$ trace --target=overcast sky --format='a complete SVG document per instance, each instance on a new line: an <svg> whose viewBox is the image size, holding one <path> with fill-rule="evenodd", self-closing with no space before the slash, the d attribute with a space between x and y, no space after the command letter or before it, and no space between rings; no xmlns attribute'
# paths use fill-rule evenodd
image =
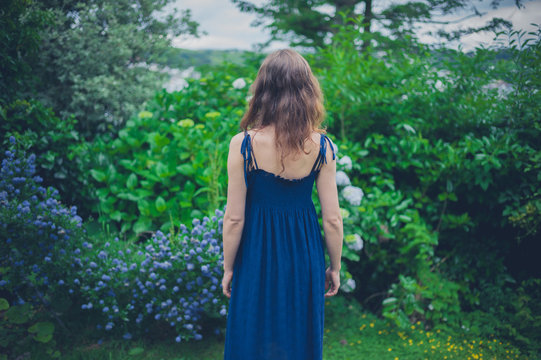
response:
<svg viewBox="0 0 541 360"><path fill-rule="evenodd" d="M268 40L270 35L261 27L251 27L251 22L257 17L253 14L243 13L229 0L177 0L168 6L180 9L191 9L193 19L200 24L200 29L205 31L209 34L198 38L177 38L173 40L173 46L190 49L243 49L250 50L254 44ZM513 0L502 0L499 7L495 10L491 9L489 0L472 0L472 4L481 12L486 14L480 17L474 17L453 25L447 25L446 30L462 28L476 27L484 24L494 17L500 17L512 22L515 29L535 30L531 23L541 24L541 0L524 1L524 7L520 9L516 7ZM464 50L467 51L481 44L491 45L494 33L486 32L464 36L461 42ZM375 12L391 3L402 3L407 0L374 0ZM433 38L421 34L434 28L424 24L419 30L421 40L425 42L434 42ZM473 12L470 9L447 18L438 18L438 20L452 20L461 18ZM288 43L275 42L269 50L287 47ZM264 3L264 0L251 0L258 4Z"/></svg>

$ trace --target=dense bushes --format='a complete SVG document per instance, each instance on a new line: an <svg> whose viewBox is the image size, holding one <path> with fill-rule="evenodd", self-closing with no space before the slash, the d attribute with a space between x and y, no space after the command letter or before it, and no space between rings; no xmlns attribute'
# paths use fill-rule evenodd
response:
<svg viewBox="0 0 541 360"><path fill-rule="evenodd" d="M13 135L26 151L36 154L37 171L42 178L44 186L55 186L64 202L72 204L79 204L79 214L84 218L91 215L92 204L96 202L92 197L91 183L88 181L87 156L80 150L84 149L84 141L76 130L77 120L73 116L63 120L56 116L52 110L35 99L23 100L19 99L0 107L0 133L5 134L4 139L0 139L0 150L3 154L9 148L8 137Z"/></svg>
<svg viewBox="0 0 541 360"><path fill-rule="evenodd" d="M2 229L0 237L2 272L1 284L3 289L25 302L30 301L39 303L43 294L52 295L56 289L57 284L64 281L62 275L65 269L69 269L75 266L68 255L86 230L81 227L82 220L76 213L76 207L66 208L59 200L57 190L51 187L46 188L37 185L42 181L41 177L35 174L35 154L26 157L24 152L20 153L15 147L16 143L15 138L11 137L12 147L6 151L0 172L0 225Z"/></svg>
<svg viewBox="0 0 541 360"><path fill-rule="evenodd" d="M96 141L90 151L97 154L97 162L91 172L98 185L97 195L99 202L100 222L117 222L122 233L137 234L147 230L160 229L165 231L172 226L178 227L180 222L189 223L192 218L204 216L208 210L222 207L225 201L227 179L226 168L227 153L229 146L228 139L239 131L238 125L246 103L247 90L246 81L241 78L236 80L230 76L222 73L210 74L199 79L189 79L186 89L173 93L161 92L147 105L147 109L128 121L125 128L120 130L116 139L102 138Z"/></svg>
<svg viewBox="0 0 541 360"><path fill-rule="evenodd" d="M358 261L345 257L349 271L360 285L354 292L357 299L403 326L419 318L428 326L442 323L474 328L475 319L464 316L464 311L486 312L497 318L497 312L489 305L500 303L495 292L486 292L487 288L518 291L508 266L515 268L514 275L520 281L540 275L534 268L533 257L514 264L512 256L521 241L529 243L531 252L540 223L533 219L539 208L539 142L532 142L535 133L539 139L539 118L531 115L538 106L533 104L533 98L539 96L538 82L525 80L539 61L539 37L523 48L511 47L508 58L498 58L500 52L480 49L471 55L455 52L427 53L420 44L411 44L412 52L375 49L360 54L357 48L359 34L353 27L345 28L337 36L333 45L317 53L313 61L320 60L316 68L327 96L331 132L344 135L338 142L353 161L353 171L349 174L351 183L361 187L366 194L360 206L349 210L344 223L346 232L360 234L365 241L363 251ZM531 345L532 334L519 326L509 324L500 334ZM522 302L520 313L535 313L535 307ZM502 77L511 82L510 86L499 88L495 86ZM537 326L534 315L527 326ZM530 289L527 296L537 297ZM521 34L509 33L513 39Z"/></svg>
<svg viewBox="0 0 541 360"><path fill-rule="evenodd" d="M223 259L221 236L224 210L217 209L211 218L193 219L190 229L181 223L179 234L174 231L167 234L157 230L147 242L131 244L115 237L113 241L100 242L97 238L90 240L74 205L68 209L58 199L58 191L51 187L46 189L38 185L42 179L35 174L35 154L28 155L18 147L15 138L10 137L11 147L5 154L0 172L0 226L3 230L0 236L0 313L2 318L0 332L6 336L0 346L7 347L11 355L22 354L29 346L50 356L58 356L52 337L57 323L67 331L85 324L98 330L94 335L114 334L129 339L156 329L164 324L174 328L170 335L177 341L202 338L203 333L211 331L220 333L224 328L227 304L221 290L222 263ZM33 337L20 339L16 334L29 331ZM37 317L32 309L44 306L48 311L39 310ZM40 349L35 342L44 344Z"/></svg>
<svg viewBox="0 0 541 360"><path fill-rule="evenodd" d="M520 32L507 34L521 45L508 44L504 50L479 49L471 55L453 51L436 51L406 38L359 50L360 34L351 23L336 33L332 43L309 58L325 93L330 135L337 146L338 166L337 181L345 231L341 289L346 296L358 299L366 307L403 327L421 320L425 328L455 326L476 334L491 332L515 342L536 356L540 326L539 270L533 252L540 228L541 126L539 121L540 37L525 43ZM225 64L205 69L201 79L188 79L186 88L173 93L159 92L117 132L99 136L94 143L83 143L73 128L75 119L61 120L37 102L18 100L1 108L5 158L0 173L0 273L0 316L9 322L2 325L11 338L34 327L36 336L19 343L18 351L45 339L41 352L54 355L54 344L50 338L68 312L98 337L121 336L126 339L156 333L177 341L202 338L207 331L223 331L227 303L220 290L221 260L221 220L227 187L226 163L229 139L240 130L237 126L246 106L249 80L255 78L257 54L244 65ZM75 207L67 208L59 200L59 192L66 203L73 201L96 214L104 225L119 225L106 239L86 235ZM11 316L17 313L30 313L32 304L42 309L35 318ZM61 191L40 186L40 182L57 185ZM7 329L15 318L20 321L11 333ZM37 154L26 157L20 149L24 148ZM313 197L317 210L321 211L314 188ZM67 320L66 329L76 325Z"/></svg>
<svg viewBox="0 0 541 360"><path fill-rule="evenodd" d="M64 314L71 301L73 290L68 286L69 278L73 275L76 261L71 255L76 245L84 235L81 219L77 214L75 205L67 209L59 200L58 191L51 187L46 188L39 185L43 180L36 172L36 156L32 154L27 156L16 141L15 137L11 136L9 146L2 161L0 172L0 291L1 316L0 327L2 352L14 357L29 351L36 356L44 356L58 357L53 336L55 326L52 321Z"/></svg>
<svg viewBox="0 0 541 360"><path fill-rule="evenodd" d="M81 309L89 313L98 336L122 335L126 339L143 335L158 326L163 325L171 327L170 336L178 342L191 339L202 340L203 333L212 330L217 333L222 332L227 311L225 299L221 292L222 263L223 259L221 241L223 210L217 210L212 218L204 217L202 221L195 218L191 228L181 225L179 234L156 232L145 244L132 244L121 241L116 237L113 241L97 244L85 243L81 253L82 263L80 268L76 271L78 292L80 291Z"/></svg>

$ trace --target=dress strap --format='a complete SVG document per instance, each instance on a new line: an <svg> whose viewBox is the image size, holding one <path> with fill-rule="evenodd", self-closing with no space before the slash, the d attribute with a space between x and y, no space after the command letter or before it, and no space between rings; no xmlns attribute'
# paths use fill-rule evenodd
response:
<svg viewBox="0 0 541 360"><path fill-rule="evenodd" d="M326 156L326 142L328 142L332 152L333 156L333 161L335 158L335 153L333 145L330 139L325 134L321 134L320 143L320 152L312 168L312 171L318 171L320 170L323 163L327 163Z"/></svg>
<svg viewBox="0 0 541 360"><path fill-rule="evenodd" d="M247 175L251 166L253 169L253 163L250 162L253 160L255 164L255 169L258 168L256 159L253 153L250 134L244 129L244 138L241 147L241 152L243 156L244 160L244 173L246 186L248 186Z"/></svg>

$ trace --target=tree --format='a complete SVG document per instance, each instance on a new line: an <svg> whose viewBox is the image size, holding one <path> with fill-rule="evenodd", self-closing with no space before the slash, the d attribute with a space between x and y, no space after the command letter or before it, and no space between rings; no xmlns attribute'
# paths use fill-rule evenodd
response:
<svg viewBox="0 0 541 360"><path fill-rule="evenodd" d="M439 0L411 1L399 4L393 3L376 14L374 0L269 0L258 6L252 2L243 0L231 0L241 11L257 14L257 18L251 25L262 26L270 30L271 38L264 46L275 40L282 40L289 41L292 46L299 46L311 48L320 47L338 30L337 25L343 25L344 18L341 13L354 17L363 16L363 33L372 33L375 21L390 31L392 36L399 37L413 34L415 23L433 23L442 25L464 20L473 16L479 16L484 15L468 0ZM495 18L488 23L479 27L448 33L441 29L436 35L449 39L456 39L464 34L487 30L492 30L511 25L507 20ZM440 21L436 18L469 8L473 13L455 21ZM492 7L498 7L502 0L491 0ZM522 6L522 0L514 0L517 7Z"/></svg>
<svg viewBox="0 0 541 360"><path fill-rule="evenodd" d="M36 61L40 41L39 33L46 23L52 20L51 14L49 12L36 9L30 0L23 1L19 0L7 0L1 2L0 9L0 70L0 104L7 104L20 95L20 92L29 87L28 83L31 81L32 70L32 66Z"/></svg>
<svg viewBox="0 0 541 360"><path fill-rule="evenodd" d="M171 37L182 35L199 36L198 24L191 20L190 10L185 10L178 14L176 8L173 14L159 17L158 12L172 0L141 0L134 2L127 0L94 0L83 2L68 0L45 0L39 2L40 8L54 13L54 22L41 33L39 61L33 69L38 80L35 85L35 96L47 106L51 107L64 119L73 114L79 121L79 130L88 140L98 133L102 133L120 126L153 94L164 79L164 75L137 65L152 62L170 47Z"/></svg>

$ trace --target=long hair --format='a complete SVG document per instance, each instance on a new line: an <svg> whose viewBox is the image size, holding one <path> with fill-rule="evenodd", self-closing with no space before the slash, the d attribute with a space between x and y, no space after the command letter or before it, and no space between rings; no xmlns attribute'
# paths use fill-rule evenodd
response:
<svg viewBox="0 0 541 360"><path fill-rule="evenodd" d="M326 129L320 128L325 116L325 110L323 104L323 95L318 81L313 74L307 61L298 53L291 49L283 49L272 52L265 58L250 89L252 96L249 102L249 106L241 121L240 126L243 130L258 129L273 124L275 128L275 144L281 155L282 173L285 169L284 164L284 158L292 152L297 153L304 150L304 143L307 138L313 141L311 137L312 132L326 133Z"/></svg>

